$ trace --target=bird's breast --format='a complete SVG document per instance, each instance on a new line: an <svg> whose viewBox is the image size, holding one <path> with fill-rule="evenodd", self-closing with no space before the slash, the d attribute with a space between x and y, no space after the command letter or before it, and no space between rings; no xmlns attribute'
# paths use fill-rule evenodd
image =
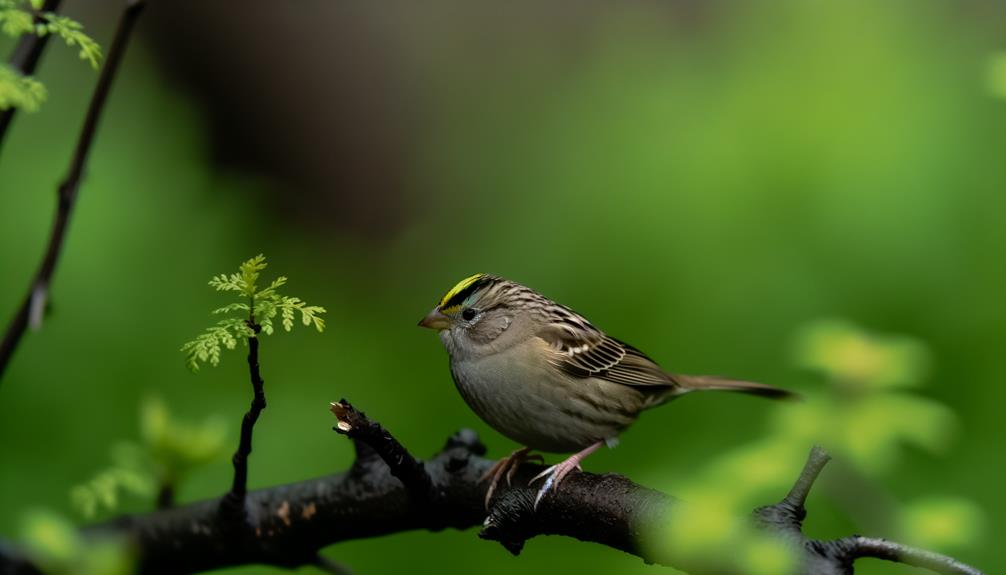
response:
<svg viewBox="0 0 1006 575"><path fill-rule="evenodd" d="M636 412L612 407L623 403L607 396L613 393L633 392L622 385L621 390L608 388L612 384L593 379L575 379L567 376L549 363L544 349L531 346L548 346L543 340L535 339L500 352L480 357L451 357L451 371L458 390L468 405L484 420L499 432L517 442L540 451L557 452L577 451L597 441L614 437L635 419Z"/></svg>

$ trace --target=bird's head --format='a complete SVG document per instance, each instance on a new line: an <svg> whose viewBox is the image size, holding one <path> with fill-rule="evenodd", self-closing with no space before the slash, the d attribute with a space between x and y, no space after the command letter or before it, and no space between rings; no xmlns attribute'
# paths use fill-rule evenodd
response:
<svg viewBox="0 0 1006 575"><path fill-rule="evenodd" d="M498 338L512 323L515 309L512 304L513 288L518 285L498 277L486 274L475 274L460 281L442 297L436 307L419 322L419 326L437 330L449 351L453 354L461 348L472 348L489 344Z"/></svg>

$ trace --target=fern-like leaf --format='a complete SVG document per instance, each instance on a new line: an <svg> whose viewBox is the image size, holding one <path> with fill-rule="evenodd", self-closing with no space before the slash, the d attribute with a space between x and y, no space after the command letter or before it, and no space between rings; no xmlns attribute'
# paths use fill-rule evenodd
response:
<svg viewBox="0 0 1006 575"><path fill-rule="evenodd" d="M271 335L275 332L274 320L278 315L284 331L290 332L295 325L298 312L303 326L313 326L320 332L324 330L325 322L320 315L326 313L324 307L309 305L299 298L281 295L277 292L288 282L286 276L280 276L271 281L266 289L258 290L258 285L261 274L268 266L265 256L260 254L240 264L238 273L215 275L208 284L219 292L235 292L241 295L244 301L233 302L212 311L216 315L241 314L224 318L191 341L184 344L181 349L186 358L186 365L195 373L202 364L219 365L222 349L234 349L239 339L246 343L249 338L259 337L251 327L256 324L262 334Z"/></svg>
<svg viewBox="0 0 1006 575"><path fill-rule="evenodd" d="M33 112L37 110L47 97L47 92L44 86L33 78L24 76L6 64L0 64L0 109L18 108L28 112Z"/></svg>
<svg viewBox="0 0 1006 575"><path fill-rule="evenodd" d="M67 17L50 12L41 14L43 22L38 25L36 31L40 36L46 33L53 34L62 38L68 47L79 47L79 57L89 62L93 69L98 69L102 56L101 48L97 43L83 32L83 25Z"/></svg>
<svg viewBox="0 0 1006 575"><path fill-rule="evenodd" d="M0 29L6 35L15 38L27 33L34 33L35 29L33 15L29 12L15 6L11 6L11 3L6 3L0 7Z"/></svg>

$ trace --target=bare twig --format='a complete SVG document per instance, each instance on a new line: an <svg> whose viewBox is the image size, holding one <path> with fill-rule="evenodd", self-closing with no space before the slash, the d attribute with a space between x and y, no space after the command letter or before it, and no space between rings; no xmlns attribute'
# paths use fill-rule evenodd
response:
<svg viewBox="0 0 1006 575"><path fill-rule="evenodd" d="M789 532L802 539L802 522L806 515L805 502L814 483L822 470L831 458L821 447L814 445L804 466L793 486L783 500L775 504L762 507L755 510L755 516L758 521L772 529Z"/></svg>
<svg viewBox="0 0 1006 575"><path fill-rule="evenodd" d="M934 572L946 575L981 575L981 571L950 557L929 551L919 549L877 538L870 538L859 536L853 536L838 541L849 546L849 554L852 559L866 557L875 558L902 563L927 569Z"/></svg>
<svg viewBox="0 0 1006 575"><path fill-rule="evenodd" d="M809 493L821 471L831 458L820 446L814 446L793 487L783 500L776 504L755 509L755 518L761 525L786 537L805 549L804 572L816 575L843 575L853 573L853 562L858 558L873 557L920 567L945 575L981 575L981 571L947 556L876 538L867 538L856 535L834 540L820 540L809 538L802 532L802 522L806 515L805 503Z"/></svg>
<svg viewBox="0 0 1006 575"><path fill-rule="evenodd" d="M9 64L25 76L32 75L49 40L50 34L41 35L31 33L22 35L10 57ZM2 146L3 140L16 112L16 108L12 107L0 112L0 146ZM39 12L56 12L62 0L45 0ZM33 23L38 24L42 22L41 16L36 15Z"/></svg>
<svg viewBox="0 0 1006 575"><path fill-rule="evenodd" d="M234 467L234 474L232 486L230 491L223 501L223 510L245 512L244 506L247 490L248 464L248 458L252 451L252 440L254 427L261 413L266 407L266 401L264 391L264 382L261 376L259 362L259 335L261 331L261 326L254 322L254 315L246 322L255 335L248 337L249 352L247 357L250 378L253 389L253 397L249 410L242 419L239 446L232 459Z"/></svg>
<svg viewBox="0 0 1006 575"><path fill-rule="evenodd" d="M12 319L0 344L0 380L20 340L28 326L32 310L36 310L36 328L46 304L53 274L62 249L81 181L85 165L93 142L96 129L114 78L138 16L143 8L143 0L130 0L121 17L113 40L96 85L67 175L57 190L57 209L50 238L42 261L30 285L24 300Z"/></svg>
<svg viewBox="0 0 1006 575"><path fill-rule="evenodd" d="M156 503L156 509L166 509L174 506L175 492L175 486L171 483L164 483L159 486Z"/></svg>
<svg viewBox="0 0 1006 575"><path fill-rule="evenodd" d="M812 449L807 461L804 467L794 485L784 499L785 502L797 508L804 508L807 497L812 487L823 468L831 458L820 446L815 445Z"/></svg>

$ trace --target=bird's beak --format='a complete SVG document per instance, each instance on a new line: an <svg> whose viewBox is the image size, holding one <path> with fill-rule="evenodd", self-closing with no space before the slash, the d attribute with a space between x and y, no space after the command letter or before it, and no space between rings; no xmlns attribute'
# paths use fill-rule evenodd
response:
<svg viewBox="0 0 1006 575"><path fill-rule="evenodd" d="M449 318L438 309L440 308L435 308L421 320L419 321L418 325L422 327L433 329L439 331L446 330L450 325Z"/></svg>

